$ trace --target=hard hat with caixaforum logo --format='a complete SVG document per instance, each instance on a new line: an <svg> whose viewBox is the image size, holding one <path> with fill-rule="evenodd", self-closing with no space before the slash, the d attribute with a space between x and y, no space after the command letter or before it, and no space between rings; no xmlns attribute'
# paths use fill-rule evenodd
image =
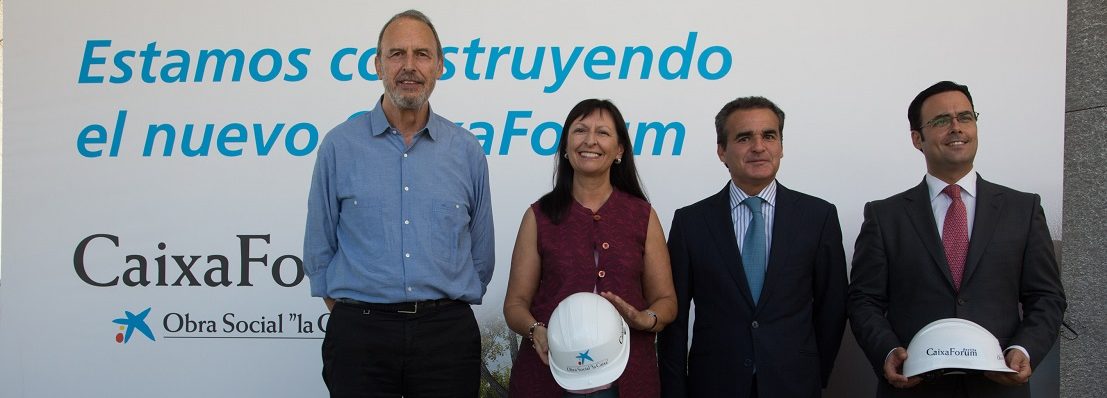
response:
<svg viewBox="0 0 1107 398"><path fill-rule="evenodd" d="M555 381L566 390L584 390L599 387L613 382L622 374L629 360L629 327L615 308L608 300L596 294L582 292L568 296L553 311L547 329L550 368Z"/></svg>
<svg viewBox="0 0 1107 398"><path fill-rule="evenodd" d="M903 365L903 375L909 377L935 371L944 374L973 372L977 371L1016 372L1006 366L1001 348L997 339L985 328L968 320L957 318L948 318L935 321L922 328L911 341L908 348L908 357Z"/></svg>

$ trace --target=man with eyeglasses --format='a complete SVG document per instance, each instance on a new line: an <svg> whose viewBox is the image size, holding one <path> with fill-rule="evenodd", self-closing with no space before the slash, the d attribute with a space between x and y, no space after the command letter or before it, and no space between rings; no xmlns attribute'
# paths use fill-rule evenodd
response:
<svg viewBox="0 0 1107 398"><path fill-rule="evenodd" d="M854 252L849 293L849 312L853 333L878 375L877 397L1029 397L1028 381L1034 368L1054 345L1066 303L1051 238L1038 195L1020 192L986 181L974 171L978 119L968 87L944 80L918 93L908 108L912 142L925 158L928 173L919 185L889 198L868 203ZM1018 373L989 372L904 377L902 368L911 338L924 326L936 320L957 317L977 322L999 339L1007 366Z"/></svg>

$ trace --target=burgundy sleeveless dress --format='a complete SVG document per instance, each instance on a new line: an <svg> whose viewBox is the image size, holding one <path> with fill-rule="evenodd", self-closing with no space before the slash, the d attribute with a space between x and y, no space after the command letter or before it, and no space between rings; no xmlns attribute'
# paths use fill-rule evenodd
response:
<svg viewBox="0 0 1107 398"><path fill-rule="evenodd" d="M537 203L531 205L537 221L537 236L541 267L540 283L532 302L531 313L539 321L547 324L555 307L566 297L577 292L598 292L611 291L636 308L644 310L647 306L643 295L642 280L644 265L644 249L651 209L648 202L616 190L596 214L574 201L561 224L556 226L540 209ZM616 383L621 397L659 397L660 385L655 346L656 334L632 329L630 341L630 358L625 371ZM523 339L512 368L509 392L510 397L561 397L565 392L553 379L549 367L543 364L528 340Z"/></svg>

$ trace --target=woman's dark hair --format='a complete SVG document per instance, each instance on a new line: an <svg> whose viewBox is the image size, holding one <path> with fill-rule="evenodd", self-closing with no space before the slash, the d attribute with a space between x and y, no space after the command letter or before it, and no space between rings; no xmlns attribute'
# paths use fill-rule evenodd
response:
<svg viewBox="0 0 1107 398"><path fill-rule="evenodd" d="M567 153L568 135L572 123L581 118L589 116L598 111L607 111L613 120L618 140L624 151L621 162L612 164L609 175L612 186L616 189L638 198L648 201L641 187L633 156L634 151L624 119L617 107L610 100L586 99L577 104L569 113L563 125L555 158L555 172L553 178L554 187L551 191L540 198L538 202L540 210L550 218L554 224L561 224L573 200L571 193L574 171L569 161L564 157Z"/></svg>

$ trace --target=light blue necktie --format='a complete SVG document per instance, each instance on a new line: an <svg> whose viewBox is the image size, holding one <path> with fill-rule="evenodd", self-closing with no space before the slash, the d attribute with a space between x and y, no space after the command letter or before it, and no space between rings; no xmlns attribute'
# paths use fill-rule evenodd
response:
<svg viewBox="0 0 1107 398"><path fill-rule="evenodd" d="M751 196L741 202L751 210L751 218L744 237L741 255L744 269L754 303L757 304L763 285L767 261L767 250L765 220L762 211L762 198L755 196Z"/></svg>

